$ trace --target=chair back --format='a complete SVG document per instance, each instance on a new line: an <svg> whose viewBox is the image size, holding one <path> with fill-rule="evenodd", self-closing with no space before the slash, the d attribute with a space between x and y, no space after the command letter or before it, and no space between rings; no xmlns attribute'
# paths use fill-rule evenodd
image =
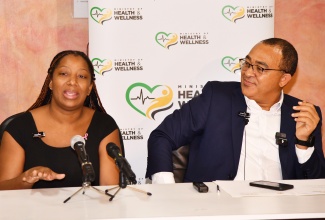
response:
<svg viewBox="0 0 325 220"><path fill-rule="evenodd" d="M2 137L4 132L6 128L13 119L20 115L24 113L25 112L21 112L16 114L15 114L5 119L0 125L0 142L1 144Z"/></svg>
<svg viewBox="0 0 325 220"><path fill-rule="evenodd" d="M173 168L174 178L176 183L181 183L183 182L185 173L186 173L188 160L189 150L189 145L185 145L172 152Z"/></svg>

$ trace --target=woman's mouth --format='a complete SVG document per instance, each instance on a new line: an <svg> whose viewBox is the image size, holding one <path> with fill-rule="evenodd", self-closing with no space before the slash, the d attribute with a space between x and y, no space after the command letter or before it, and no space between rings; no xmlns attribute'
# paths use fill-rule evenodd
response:
<svg viewBox="0 0 325 220"><path fill-rule="evenodd" d="M69 99L74 99L78 97L79 93L78 92L66 90L65 92L64 90L64 96Z"/></svg>

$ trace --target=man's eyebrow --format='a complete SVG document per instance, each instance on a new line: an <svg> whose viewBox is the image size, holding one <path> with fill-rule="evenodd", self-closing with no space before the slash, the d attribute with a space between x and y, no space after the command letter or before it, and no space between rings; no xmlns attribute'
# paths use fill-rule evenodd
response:
<svg viewBox="0 0 325 220"><path fill-rule="evenodd" d="M264 62L260 61L256 61L256 62L255 66L256 64L261 65L266 67L270 67ZM248 55L247 54L246 59L247 59L251 61L251 57Z"/></svg>
<svg viewBox="0 0 325 220"><path fill-rule="evenodd" d="M268 68L269 66L264 62L260 61L256 61L256 65L257 64L264 66Z"/></svg>

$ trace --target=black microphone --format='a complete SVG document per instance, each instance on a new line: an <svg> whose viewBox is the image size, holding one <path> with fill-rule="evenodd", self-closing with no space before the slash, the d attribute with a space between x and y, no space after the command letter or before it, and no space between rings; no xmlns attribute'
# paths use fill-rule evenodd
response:
<svg viewBox="0 0 325 220"><path fill-rule="evenodd" d="M86 152L85 145L85 141L83 137L79 135L75 135L71 140L71 146L77 153L79 160L80 161L83 173L83 181L86 182L91 182L95 180L95 173L92 164L89 160L89 158Z"/></svg>
<svg viewBox="0 0 325 220"><path fill-rule="evenodd" d="M109 156L114 159L116 164L119 169L133 185L137 183L136 178L136 176L132 170L130 165L126 159L126 158L121 155L119 147L115 144L111 142L107 144L106 149Z"/></svg>
<svg viewBox="0 0 325 220"><path fill-rule="evenodd" d="M276 140L276 144L280 145L278 146L286 147L288 145L288 141L286 137L286 134L284 133L276 132L275 136Z"/></svg>
<svg viewBox="0 0 325 220"><path fill-rule="evenodd" d="M243 117L244 119L245 125L247 125L249 121L250 115L250 113L246 112L239 112L238 115L239 117Z"/></svg>

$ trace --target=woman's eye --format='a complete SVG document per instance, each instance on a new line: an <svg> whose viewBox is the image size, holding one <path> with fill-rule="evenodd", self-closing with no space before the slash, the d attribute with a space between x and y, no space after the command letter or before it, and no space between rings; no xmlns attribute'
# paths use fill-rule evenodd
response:
<svg viewBox="0 0 325 220"><path fill-rule="evenodd" d="M64 72L60 72L59 75L60 75L64 76L68 74Z"/></svg>
<svg viewBox="0 0 325 220"><path fill-rule="evenodd" d="M88 78L84 75L79 75L79 78L84 79Z"/></svg>

